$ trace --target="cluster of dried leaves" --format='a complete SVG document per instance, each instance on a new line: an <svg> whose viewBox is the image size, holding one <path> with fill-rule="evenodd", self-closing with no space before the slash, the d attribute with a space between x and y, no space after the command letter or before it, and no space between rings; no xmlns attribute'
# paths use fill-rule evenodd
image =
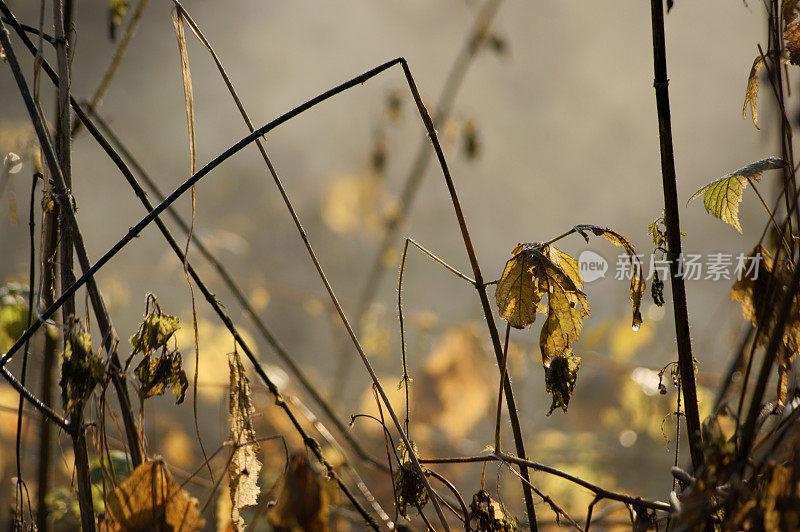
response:
<svg viewBox="0 0 800 532"><path fill-rule="evenodd" d="M572 351L572 345L577 341L583 327L583 322L590 314L590 303L582 290L584 284L578 261L551 244L528 243L516 245L498 283L495 296L500 315L512 328L523 329L534 323L537 313L545 314L547 318L541 330L539 344L545 372L546 388L554 397L548 415L559 406L566 412L576 381L580 360ZM640 262L633 247L626 238L610 229L592 225L578 225L571 231L580 234L588 241L590 233L604 238L625 250L632 262L632 271L630 292L633 305L633 329L637 331L643 321L640 309L645 285Z"/></svg>

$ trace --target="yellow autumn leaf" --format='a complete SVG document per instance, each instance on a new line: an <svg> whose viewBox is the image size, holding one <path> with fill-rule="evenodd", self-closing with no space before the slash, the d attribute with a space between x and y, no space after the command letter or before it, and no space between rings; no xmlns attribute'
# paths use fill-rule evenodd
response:
<svg viewBox="0 0 800 532"><path fill-rule="evenodd" d="M229 484L231 505L231 519L234 528L237 532L245 530L245 523L239 511L243 508L255 505L260 491L257 481L262 466L258 459L258 453L260 449L252 423L252 417L255 411L251 401L250 385L238 353L234 352L228 355L230 375L229 407L230 425L230 440L234 447L233 455L228 467Z"/></svg>
<svg viewBox="0 0 800 532"><path fill-rule="evenodd" d="M176 483L168 472L164 463L160 461L148 461L137 467L109 496L106 502L107 517L101 524L101 530L114 531L155 530L171 530L175 532L190 532L199 530L206 524L199 510L198 500L192 497Z"/></svg>
<svg viewBox="0 0 800 532"><path fill-rule="evenodd" d="M702 187L689 198L689 203L702 194L704 206L709 213L734 227L738 232L743 233L738 217L739 205L742 199L743 192L748 183L753 181L759 182L763 171L782 168L787 164L782 159L775 157L770 157L752 163L732 173L723 176Z"/></svg>

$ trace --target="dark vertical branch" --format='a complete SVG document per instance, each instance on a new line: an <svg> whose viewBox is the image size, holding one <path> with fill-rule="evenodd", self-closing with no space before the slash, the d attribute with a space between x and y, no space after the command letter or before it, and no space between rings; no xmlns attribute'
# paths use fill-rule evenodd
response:
<svg viewBox="0 0 800 532"><path fill-rule="evenodd" d="M679 262L681 254L680 228L671 126L666 58L666 52L663 5L662 0L651 0L652 26L655 77L654 83L658 115L661 158L662 180L665 202L665 219L668 247L670 258L671 282L681 385L684 399L688 438L693 467L696 471L702 462L700 425L695 381L694 362L692 351L684 279L679 273Z"/></svg>
<svg viewBox="0 0 800 532"><path fill-rule="evenodd" d="M53 0L53 6L55 45L59 76L59 82L57 86L55 148L66 194L71 195L72 182L71 175L71 122L70 99L70 52L64 26L63 0ZM85 432L82 409L78 408L69 416L73 428L72 435L75 463L75 471L82 526L84 531L94 531L95 525ZM61 280L62 292L69 288L75 281L73 269L72 229L68 215L62 209L59 225ZM66 325L75 312L74 296L66 299L62 308L62 320Z"/></svg>

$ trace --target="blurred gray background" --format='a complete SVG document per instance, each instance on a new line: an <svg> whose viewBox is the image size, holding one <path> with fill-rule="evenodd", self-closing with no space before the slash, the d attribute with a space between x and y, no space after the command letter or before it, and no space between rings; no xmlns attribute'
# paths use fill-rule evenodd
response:
<svg viewBox="0 0 800 532"><path fill-rule="evenodd" d="M484 50L474 60L453 106L454 125L471 119L478 127L481 149L477 160L467 160L458 142L445 143L449 162L485 278L496 279L516 242L547 240L582 222L608 226L629 237L640 254L653 250L646 227L663 209L648 2L621 0L614 2L503 2L491 30L508 44L504 55ZM233 2L186 1L185 5L215 47L257 127L318 94L389 59L405 56L426 102L433 103L480 5L459 0L390 2L274 2L244 0ZM776 119L763 83L760 131L741 115L747 75L766 30L761 4L732 1L678 2L666 18L672 118L685 253L747 252L760 236L767 216L749 191L740 209L744 235L706 214L700 201L684 205L692 193L708 181L776 152ZM365 228L342 233L332 229L322 213L338 178L367 173L376 130L385 130L387 164L380 202L396 198L424 131L398 68L391 70L289 121L269 135L266 145L333 285L348 311L353 311L380 239L380 230ZM254 145L227 162L197 186L196 234L209 242L247 291L260 297L263 318L323 391L345 387L332 379L341 363L342 326L314 309L329 306L324 290ZM170 1L152 0L99 111L165 191L173 190L188 174L186 119ZM569 413L544 417L548 404L537 347L539 322L511 339L529 347L525 370L514 368L524 425L531 436L529 455L563 461L557 451L537 449L536 435L555 430L581 431L609 470L633 460L668 471L673 447L666 439L641 440L630 449L616 442L625 425L601 426L592 413L613 395L609 343L589 341L601 325L631 319L626 282L607 279L586 286L593 310L576 352L588 351ZM156 293L164 310L178 314L189 329L192 302L180 266L153 225L105 267L99 277L123 339L137 329L147 292ZM98 258L145 213L109 160L84 132L74 144L74 193L90 257ZM727 300L731 282L692 281L687 286L695 354L706 383L716 383L744 323L738 308ZM199 167L245 135L246 130L208 54L187 31L195 99ZM408 262L403 294L405 313L433 312L438 320L427 346L449 325L483 319L474 289L415 252ZM439 168L431 164L409 222L402 230L456 268L472 274ZM115 48L107 37L106 2L78 2L72 92L79 100L91 96ZM4 193L16 197L21 222L15 227L8 223L8 197L0 198L0 281L25 281L27 273L28 166ZM664 314L651 309L648 285L642 334L654 334L614 375L628 378L625 364L657 368L676 358L668 288ZM373 358L381 376L401 374L396 319L397 266L391 266L382 283L374 311L390 345ZM0 128L26 121L26 115L8 67L0 75ZM353 365L338 407L345 418L356 411L370 380L358 361ZM639 478L630 468L617 479L619 486L647 496L665 498L670 479ZM222 301L245 330L254 330L210 269L195 251L190 255ZM559 246L576 255L587 246L609 259L613 276L617 250L598 239L587 245L575 235ZM477 454L492 438L488 413L485 425L456 449ZM210 436L225 438L225 399L204 404L221 415L203 428ZM11 1L16 16L34 26L38 17L38 1ZM404 96L400 119L386 124L384 103L393 90ZM251 333L265 363L280 365L265 343ZM412 376L428 352L409 349ZM773 175L766 174L761 191L774 198ZM42 80L43 102L51 109L52 89ZM29 80L33 60L18 46ZM201 299L198 313L210 323L216 323ZM187 196L177 206L188 216L191 207Z"/></svg>

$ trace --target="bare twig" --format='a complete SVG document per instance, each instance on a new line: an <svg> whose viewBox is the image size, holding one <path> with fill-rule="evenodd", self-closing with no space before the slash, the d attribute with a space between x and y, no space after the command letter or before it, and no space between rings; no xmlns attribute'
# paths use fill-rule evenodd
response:
<svg viewBox="0 0 800 532"><path fill-rule="evenodd" d="M498 462L508 462L523 466L532 470L547 473L564 479L581 486L603 499L614 500L628 504L637 505L645 508L669 512L671 506L667 503L634 497L611 491L591 483L579 477L544 464L527 460L501 452L488 455L429 459L424 458L419 461L424 464L438 464Z"/></svg>

